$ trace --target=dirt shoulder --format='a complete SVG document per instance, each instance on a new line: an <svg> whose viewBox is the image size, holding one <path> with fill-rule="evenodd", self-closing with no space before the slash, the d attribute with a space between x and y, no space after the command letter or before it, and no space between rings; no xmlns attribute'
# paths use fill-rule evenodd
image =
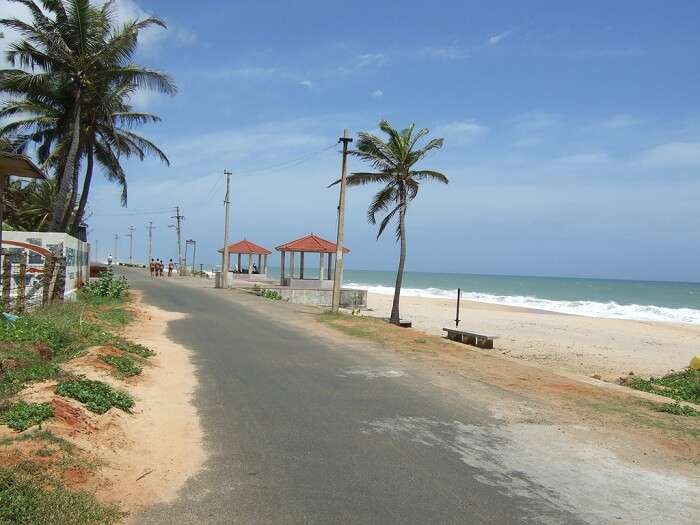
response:
<svg viewBox="0 0 700 525"><path fill-rule="evenodd" d="M63 363L58 377L28 385L15 396L14 402L47 403L53 408L53 417L20 433L0 425L0 467L47 471L49 484L39 481L39 485L86 493L111 511L124 513L118 521L127 520L143 507L173 500L187 479L197 473L206 459L199 416L192 402L197 379L188 349L171 341L166 334L168 323L180 318L179 314L164 311L142 303L138 292L132 292L132 299L118 315L113 312L104 317L117 325L111 328L121 340L153 350L154 356L143 357L108 344L89 347ZM129 412L114 407L101 414L92 412L81 402L55 393L57 385L68 380L96 380L129 394L135 403ZM142 371L131 376L120 372L104 360L105 355L129 360ZM114 513L108 518L95 518L94 523L113 523ZM124 323L120 316L131 319L129 324Z"/></svg>

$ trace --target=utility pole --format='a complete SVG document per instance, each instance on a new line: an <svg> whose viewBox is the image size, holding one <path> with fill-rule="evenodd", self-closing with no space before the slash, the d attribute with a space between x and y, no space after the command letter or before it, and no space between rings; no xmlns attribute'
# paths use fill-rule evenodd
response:
<svg viewBox="0 0 700 525"><path fill-rule="evenodd" d="M133 225L128 228L130 232L126 235L129 237L129 264L133 264L133 233L135 229Z"/></svg>
<svg viewBox="0 0 700 525"><path fill-rule="evenodd" d="M226 176L226 192L224 202L225 211L224 226L224 241L222 253L221 288L228 289L228 267L229 263L228 250L229 222L230 191L230 177L232 173L224 169L224 173Z"/></svg>
<svg viewBox="0 0 700 525"><path fill-rule="evenodd" d="M177 244L178 275L181 275L181 270L183 266L182 264L181 251L181 222L184 218L184 216L180 215L179 206L176 206L176 216L172 217L176 219Z"/></svg>
<svg viewBox="0 0 700 525"><path fill-rule="evenodd" d="M148 258L146 262L146 266L148 267L150 265L152 257L152 231L155 227L153 226L152 221L149 221L149 223L147 227L146 227L148 231Z"/></svg>
<svg viewBox="0 0 700 525"><path fill-rule="evenodd" d="M191 270L193 275L195 273L195 269L196 249L196 240L189 239L185 241L186 251L187 253L187 246L189 245L193 245L193 254ZM187 262L187 258L185 255L185 265Z"/></svg>
<svg viewBox="0 0 700 525"><path fill-rule="evenodd" d="M115 234L114 237L114 263L118 265L118 248L119 234Z"/></svg>
<svg viewBox="0 0 700 525"><path fill-rule="evenodd" d="M348 137L348 131L346 128L343 133L343 137L339 138L339 142L343 144L340 189L337 224L336 251L336 257L332 298L332 312L336 314L339 310L342 284L343 264L344 221L345 217L345 201L347 170L348 144L354 139Z"/></svg>

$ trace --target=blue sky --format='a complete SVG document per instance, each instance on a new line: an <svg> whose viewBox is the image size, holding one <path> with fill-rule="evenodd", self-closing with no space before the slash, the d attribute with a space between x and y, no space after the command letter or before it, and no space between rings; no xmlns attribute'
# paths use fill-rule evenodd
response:
<svg viewBox="0 0 700 525"><path fill-rule="evenodd" d="M700 218L700 64L698 60L700 4L694 1L656 2L467 1L346 3L266 1L198 2L118 0L124 18L153 12L167 20L171 29L144 35L138 61L172 74L181 92L173 98L141 93L133 103L163 117L163 123L142 130L161 145L173 162L169 169L153 161L128 163L129 208L120 210L117 189L100 179L91 198L91 233L104 257L115 233L121 234L120 255L127 252L126 228L135 225L135 254L143 258L148 220L154 221L155 254L166 259L174 255L175 240L167 214L141 211L180 205L185 216L184 237L198 239L198 253L212 263L222 240L222 170L233 171L231 240L245 237L271 248L312 231L334 239L336 192L325 187L339 175L340 156L334 144L345 127L351 131L374 130L382 117L401 127L413 121L445 139L445 148L427 158L422 166L443 171L450 179L450 186L425 186L409 211L409 270L454 272L686 280L700 280L698 225ZM349 192L346 239L352 251L346 264L352 268L394 269L399 252L391 234L375 242L375 230L364 217L372 189L354 189ZM1 15L17 7L2 6ZM350 170L364 168L356 160Z"/></svg>

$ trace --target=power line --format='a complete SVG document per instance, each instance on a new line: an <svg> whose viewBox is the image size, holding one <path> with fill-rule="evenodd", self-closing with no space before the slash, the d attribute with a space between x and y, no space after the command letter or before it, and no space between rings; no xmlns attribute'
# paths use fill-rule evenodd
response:
<svg viewBox="0 0 700 525"><path fill-rule="evenodd" d="M336 147L338 143L334 143L320 150L312 152L300 157L265 167L241 170L241 174L261 173L259 172L276 171L297 166L325 152Z"/></svg>

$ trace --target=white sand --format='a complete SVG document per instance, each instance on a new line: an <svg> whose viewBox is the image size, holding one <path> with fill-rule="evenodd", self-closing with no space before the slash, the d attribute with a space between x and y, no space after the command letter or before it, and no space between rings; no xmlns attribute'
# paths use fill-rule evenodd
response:
<svg viewBox="0 0 700 525"><path fill-rule="evenodd" d="M700 326L653 322L594 318L566 315L462 300L460 329L498 337L494 350L516 358L534 361L555 368L589 375L598 374L605 378L612 378L632 372L639 375L659 375L688 366L692 357L700 353ZM455 327L455 300L412 297L401 297L401 317L413 321L414 328L433 334L442 334L442 327ZM391 309L392 296L368 293L368 315L388 317Z"/></svg>

